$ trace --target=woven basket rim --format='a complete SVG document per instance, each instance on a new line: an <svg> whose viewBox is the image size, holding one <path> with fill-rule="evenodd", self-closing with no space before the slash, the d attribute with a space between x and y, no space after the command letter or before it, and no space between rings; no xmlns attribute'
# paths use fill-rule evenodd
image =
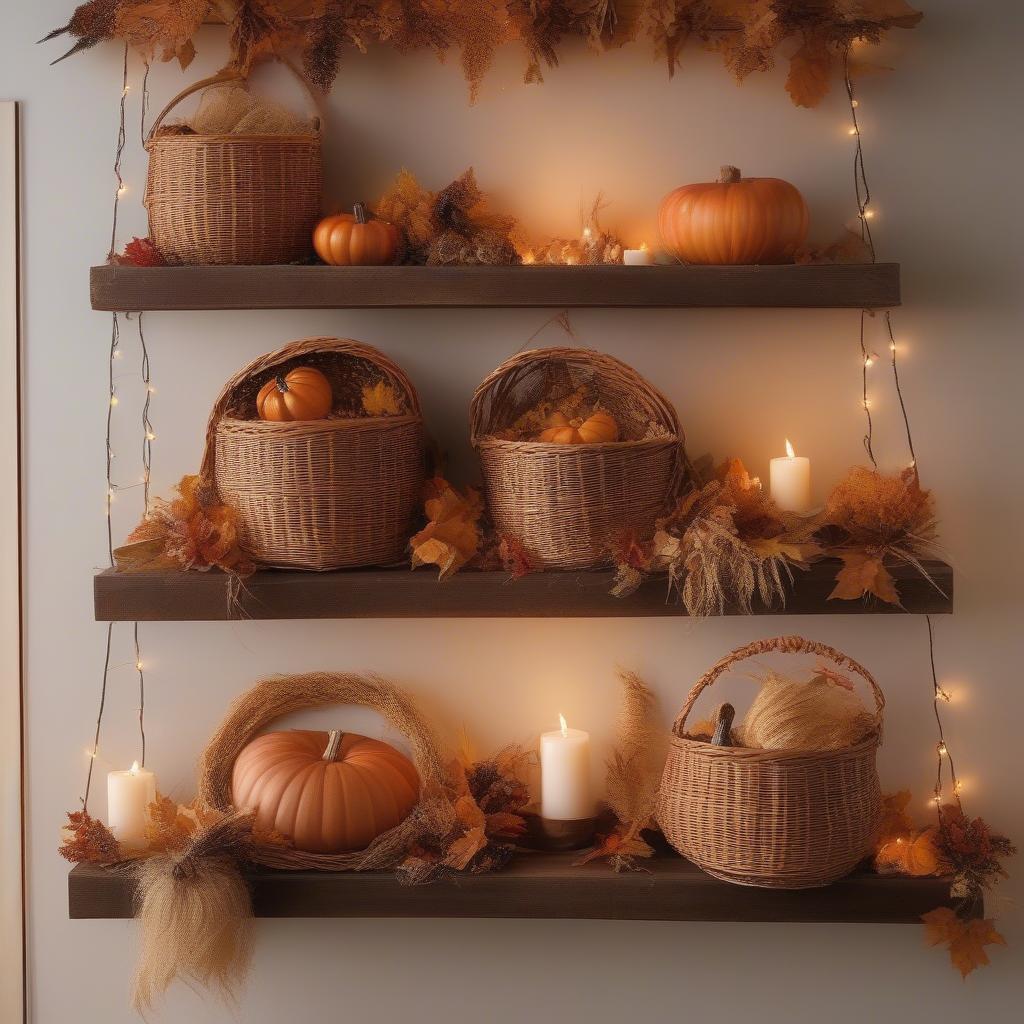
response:
<svg viewBox="0 0 1024 1024"><path fill-rule="evenodd" d="M273 421L256 418L247 418L223 416L217 422L218 429L223 425L249 428L270 434L301 429L309 433L328 432L339 429L376 429L388 427L416 425L424 423L422 415L414 414L405 414L397 416L367 417L330 417L312 420Z"/></svg>
<svg viewBox="0 0 1024 1024"><path fill-rule="evenodd" d="M547 441L504 439L492 436L479 438L476 442L477 448L510 448L525 454L554 454L563 453L567 455L597 455L617 450L668 447L677 447L680 441L679 435L669 437L621 440L575 444L559 444Z"/></svg>
<svg viewBox="0 0 1024 1024"><path fill-rule="evenodd" d="M147 140L145 147L147 153L159 145L169 144L180 145L193 145L208 144L212 142L222 143L245 143L266 145L268 141L286 145L300 144L307 145L322 143L322 133L314 132L287 134L268 133L262 134L242 133L194 134L182 135L167 134Z"/></svg>
<svg viewBox="0 0 1024 1024"><path fill-rule="evenodd" d="M685 751L718 759L764 763L769 762L806 761L810 758L825 761L842 759L856 754L867 753L881 745L881 730L877 729L857 744L828 750L813 749L803 750L794 748L772 749L716 745L704 740L670 735L670 745Z"/></svg>

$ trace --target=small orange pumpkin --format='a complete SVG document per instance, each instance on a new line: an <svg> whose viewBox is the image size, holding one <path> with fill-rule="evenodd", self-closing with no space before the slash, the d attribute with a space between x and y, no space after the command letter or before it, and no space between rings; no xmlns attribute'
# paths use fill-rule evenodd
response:
<svg viewBox="0 0 1024 1024"><path fill-rule="evenodd" d="M672 253L685 263L718 265L791 263L797 249L806 239L809 221L808 208L801 194L792 184L778 178L742 178L737 167L724 166L718 182L687 185L674 190L662 201L659 212L659 228L663 242Z"/></svg>
<svg viewBox="0 0 1024 1024"><path fill-rule="evenodd" d="M232 771L232 801L236 808L253 811L258 828L277 831L291 839L296 849L314 853L338 853L365 848L376 837L398 825L418 803L419 776L411 761L388 744L359 735L337 731L290 730L265 734L250 742L238 755Z"/></svg>
<svg viewBox="0 0 1024 1024"><path fill-rule="evenodd" d="M257 396L257 409L259 417L264 420L277 421L316 420L325 418L331 410L333 403L333 395L331 385L325 375L314 367L301 366L295 368L285 375L277 375L263 385Z"/></svg>
<svg viewBox="0 0 1024 1024"><path fill-rule="evenodd" d="M940 874L949 867L937 844L938 832L936 827L932 826L907 835L892 837L878 847L875 860L876 869L882 872L898 873L917 877Z"/></svg>
<svg viewBox="0 0 1024 1024"><path fill-rule="evenodd" d="M539 440L559 444L572 444L610 442L618 440L619 432L618 424L608 412L597 411L584 421L570 421L561 413L556 411L548 419L546 429L540 433Z"/></svg>
<svg viewBox="0 0 1024 1024"><path fill-rule="evenodd" d="M319 257L327 264L337 266L367 266L386 265L392 263L397 253L400 238L398 228L382 220L368 218L363 204L355 203L352 214L344 213L326 217L319 222L313 232L313 246Z"/></svg>

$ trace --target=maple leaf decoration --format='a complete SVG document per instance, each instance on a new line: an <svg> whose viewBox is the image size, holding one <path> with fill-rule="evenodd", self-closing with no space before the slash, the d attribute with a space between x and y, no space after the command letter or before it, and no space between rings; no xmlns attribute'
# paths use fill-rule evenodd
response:
<svg viewBox="0 0 1024 1024"><path fill-rule="evenodd" d="M124 854L118 841L104 823L83 811L68 812L68 822L61 831L61 843L58 849L59 854L72 863L81 863L85 862L103 864L115 863L125 858Z"/></svg>
<svg viewBox="0 0 1024 1024"><path fill-rule="evenodd" d="M373 385L363 387L361 397L363 410L369 417L384 417L401 415L404 411L402 400L393 386L382 380Z"/></svg>
<svg viewBox="0 0 1024 1024"><path fill-rule="evenodd" d="M413 569L425 564L438 565L440 580L447 579L470 560L477 553L481 540L479 521L483 511L482 500L478 491L470 487L460 493L441 477L436 477L426 483L424 507L429 523L410 539Z"/></svg>
<svg viewBox="0 0 1024 1024"><path fill-rule="evenodd" d="M108 262L113 265L144 267L155 267L166 266L166 261L154 244L149 238L134 238L126 244L122 254L109 256Z"/></svg>
<svg viewBox="0 0 1024 1024"><path fill-rule="evenodd" d="M951 908L941 907L921 915L925 925L926 941L933 946L947 946L951 962L965 978L978 967L987 965L991 962L984 948L991 945L1006 945L1006 940L995 928L993 919L976 919L962 920Z"/></svg>

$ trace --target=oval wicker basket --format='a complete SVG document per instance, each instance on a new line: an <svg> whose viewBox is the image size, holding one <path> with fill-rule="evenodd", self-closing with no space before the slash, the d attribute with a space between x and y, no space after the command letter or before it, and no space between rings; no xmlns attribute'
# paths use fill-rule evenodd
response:
<svg viewBox="0 0 1024 1024"><path fill-rule="evenodd" d="M212 482L222 501L237 512L241 544L257 560L269 566L324 570L395 563L403 558L418 508L425 475L425 431L416 390L404 372L386 356L370 347L348 339L314 338L294 342L249 364L226 384L213 408L208 422L202 477ZM256 394L265 382L277 375L285 375L298 364L318 367L331 381L337 410L358 410L363 386L382 380L394 388L406 407L402 416L360 417L270 423L254 418Z"/></svg>
<svg viewBox="0 0 1024 1024"><path fill-rule="evenodd" d="M695 683L675 724L659 796L658 822L674 849L713 876L737 884L767 888L796 889L825 886L850 873L869 852L880 815L881 799L875 760L880 738L884 697L869 672L849 657L824 644L793 636L756 641L727 655ZM875 700L877 727L869 738L855 746L829 751L766 750L715 745L683 736L687 717L700 694L739 660L771 652L816 654L858 674L869 684Z"/></svg>
<svg viewBox="0 0 1024 1024"><path fill-rule="evenodd" d="M228 70L189 86L172 99L156 119L144 145L150 157L144 203L148 212L150 238L163 257L171 264L286 264L309 256L312 249L312 232L320 212L322 181L320 118L313 116L313 132L299 135L239 134L157 135L163 120L178 103L203 87L245 79L239 72ZM315 106L316 97L306 79L285 61L304 86Z"/></svg>
<svg viewBox="0 0 1024 1024"><path fill-rule="evenodd" d="M498 532L514 535L541 568L583 569L611 563L614 542L628 531L650 536L656 519L664 514L682 479L684 460L682 432L673 405L632 368L610 356L586 349L556 347L520 352L503 363L478 386L471 402L471 438L480 458L489 512ZM658 436L649 439L570 445L503 439L497 435L545 398L557 400L588 384L599 394L601 406L611 413L625 432L650 433L653 425Z"/></svg>

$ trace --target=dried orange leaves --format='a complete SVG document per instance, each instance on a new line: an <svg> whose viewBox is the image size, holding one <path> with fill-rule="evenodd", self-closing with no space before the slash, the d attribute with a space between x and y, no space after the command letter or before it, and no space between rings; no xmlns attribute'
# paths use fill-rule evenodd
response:
<svg viewBox="0 0 1024 1024"><path fill-rule="evenodd" d="M426 526L411 538L413 569L429 563L439 567L441 580L447 579L477 554L481 540L480 519L483 513L483 501L478 491L469 487L460 492L442 478L436 476L425 485L424 511L429 521Z"/></svg>

